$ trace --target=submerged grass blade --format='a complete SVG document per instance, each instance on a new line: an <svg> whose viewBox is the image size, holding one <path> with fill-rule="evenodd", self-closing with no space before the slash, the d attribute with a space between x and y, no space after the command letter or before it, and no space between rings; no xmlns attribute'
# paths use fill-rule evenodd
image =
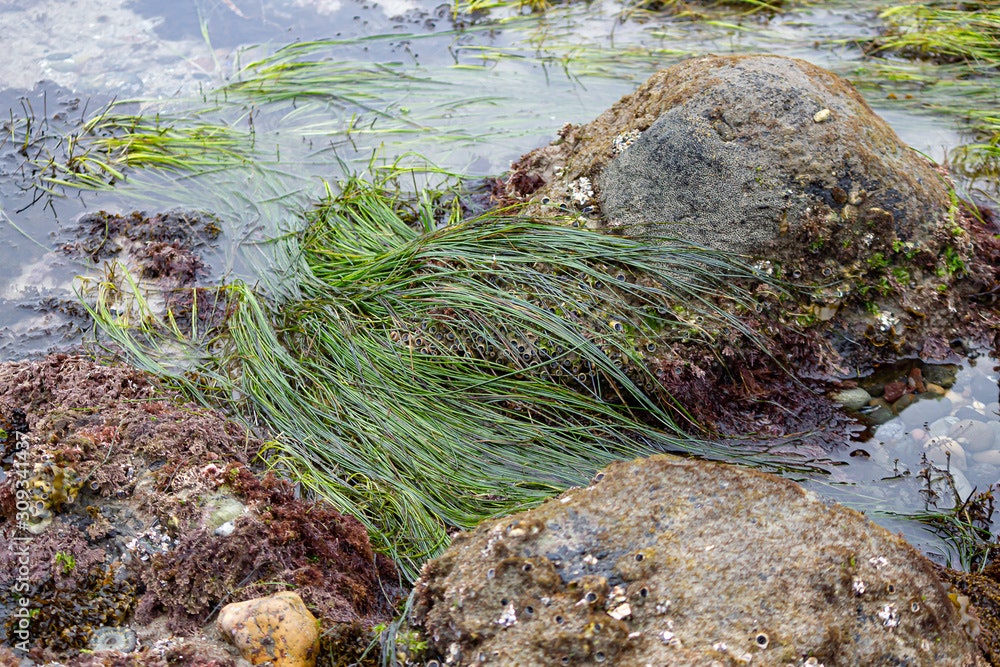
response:
<svg viewBox="0 0 1000 667"><path fill-rule="evenodd" d="M994 68L1000 65L1000 3L992 2L979 3L974 9L953 9L954 3L936 2L895 6L884 10L879 16L889 25L888 34L877 44L880 50L909 52L919 56L946 60L959 59L981 67Z"/></svg>

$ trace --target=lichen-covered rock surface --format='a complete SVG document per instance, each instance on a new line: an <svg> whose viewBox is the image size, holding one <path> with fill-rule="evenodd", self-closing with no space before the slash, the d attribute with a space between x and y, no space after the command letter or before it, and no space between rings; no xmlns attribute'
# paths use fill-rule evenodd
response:
<svg viewBox="0 0 1000 667"><path fill-rule="evenodd" d="M498 189L501 202L524 202L533 215L577 215L577 222L625 234L673 237L750 257L764 274L797 284L789 296L774 302L763 293L760 299L764 317L776 324L808 329L812 336L824 336L832 351L823 363L825 373L835 375L903 355L919 355L932 362L949 353L947 341L982 333L997 323L976 304L996 286L997 227L954 197L945 172L908 147L844 79L804 61L775 55L697 57L661 71L587 125L563 127L557 140L522 157Z"/></svg>
<svg viewBox="0 0 1000 667"><path fill-rule="evenodd" d="M571 490L531 511L481 524L475 531L458 535L445 555L427 564L417 585L411 622L430 642L430 651L450 664L537 665L804 665L984 665L972 637L980 626L965 610L967 602L940 582L931 563L898 537L871 523L862 514L821 500L793 483L767 474L717 464L659 456L610 466L589 487Z"/></svg>
<svg viewBox="0 0 1000 667"><path fill-rule="evenodd" d="M321 623L320 665L329 665L334 654L351 663L368 646L371 625L387 620L400 589L393 563L374 553L361 523L328 507L297 498L292 485L271 476L258 477L248 464L262 443L239 425L214 412L184 402L144 373L122 366L104 366L79 356L55 355L40 360L0 364L0 424L2 471L0 478L0 541L11 547L0 550L0 643L26 650L37 663L54 660L75 667L104 664L181 665L244 665L235 649L221 639L212 620L224 604L294 589Z"/></svg>

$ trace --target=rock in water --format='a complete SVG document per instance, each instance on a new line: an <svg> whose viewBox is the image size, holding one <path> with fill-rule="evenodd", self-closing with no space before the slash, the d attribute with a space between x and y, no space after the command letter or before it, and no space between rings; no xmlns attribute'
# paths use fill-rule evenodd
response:
<svg viewBox="0 0 1000 667"><path fill-rule="evenodd" d="M658 456L610 466L587 488L571 490L533 510L480 525L475 531L459 535L445 555L427 564L418 583L411 621L429 639L432 651L456 664L527 665L710 665L802 665L807 658L826 665L983 665L971 636L979 627L937 578L932 565L902 539L871 523L858 512L825 502L791 482L768 474L717 464Z"/></svg>
<svg viewBox="0 0 1000 667"><path fill-rule="evenodd" d="M992 258L1000 256L1000 244L987 227L975 221L969 206L953 202L946 172L903 144L845 79L805 61L772 55L697 57L660 71L587 125L564 125L557 140L522 157L495 192L501 203L524 203L526 214L611 230L616 233L668 244L672 238L753 257L762 273L810 287L796 292L794 306L780 303L769 318L795 322L821 334L832 348L826 373L838 375L892 358L919 355L926 360L946 359L956 335L980 336L985 326L977 321L983 311L970 300L993 290L1000 275Z"/></svg>
<svg viewBox="0 0 1000 667"><path fill-rule="evenodd" d="M319 632L317 620L305 606L299 595L293 592L282 592L270 596L229 604L220 611L217 623L220 632L235 644L244 658L254 665L270 664L274 667L315 667L319 647Z"/></svg>
<svg viewBox="0 0 1000 667"><path fill-rule="evenodd" d="M944 223L950 202L945 180L926 159L909 149L846 81L828 71L796 58L757 56L715 56L692 59L656 73L632 95L627 95L593 122L576 130L565 130L562 143L531 153L522 164L542 168L550 162L556 166L541 175L549 184L545 194L555 200L564 199L579 177L595 183L605 221L611 228L675 222L666 232L716 248L773 256L773 240L808 224L820 228L815 240L822 243L822 230L834 223L855 228L862 247L928 239Z"/></svg>

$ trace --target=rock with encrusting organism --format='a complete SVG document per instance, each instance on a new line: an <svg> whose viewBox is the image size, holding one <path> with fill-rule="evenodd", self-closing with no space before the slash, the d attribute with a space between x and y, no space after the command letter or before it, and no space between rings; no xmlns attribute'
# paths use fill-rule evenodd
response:
<svg viewBox="0 0 1000 667"><path fill-rule="evenodd" d="M0 364L0 542L0 646L29 647L34 661L86 667L121 659L113 654L129 652L129 664L157 667L168 665L235 665L238 653L207 624L222 604L256 598L293 587L323 625L322 654L339 656L344 664L357 661L369 643L372 625L389 620L399 581L391 561L374 553L363 524L325 505L298 498L292 485L269 474L260 479L246 463L259 444L243 427L212 411L184 404L147 374L125 366L104 366L84 357L57 355L37 360ZM7 612L20 608L33 611L30 624ZM32 585L22 592L16 582L26 578ZM18 516L26 501L30 505L27 517Z"/></svg>
<svg viewBox="0 0 1000 667"><path fill-rule="evenodd" d="M891 253L891 241L940 243L934 234L943 229L951 202L946 181L930 162L903 144L887 123L877 116L849 83L828 71L801 60L775 55L697 57L656 73L634 93L621 99L592 123L579 128L565 128L560 141L527 155L514 169L532 171L544 185L531 198L574 203L570 194L579 182L594 183L606 225L629 228L644 224L672 223L668 233L718 248L771 256L777 238L795 234L803 225L816 228L816 243L831 243L821 235L834 225L847 227L861 246L846 249L858 254L874 246Z"/></svg>
<svg viewBox="0 0 1000 667"><path fill-rule="evenodd" d="M787 321L821 334L833 348L825 372L836 375L893 358L919 355L926 361L943 361L951 349L940 344L962 334L977 337L987 326L978 321L982 309L971 302L994 290L999 275L993 260L1000 248L989 226L976 221L975 207L955 199L945 170L905 145L845 79L805 61L773 55L697 57L658 72L587 125L564 125L556 140L523 156L494 191L500 204L523 203L528 214L602 229L663 244L676 239L751 257L761 274L807 286L782 303L758 305L772 322Z"/></svg>
<svg viewBox="0 0 1000 667"><path fill-rule="evenodd" d="M286 591L264 597L226 605L219 614L217 625L223 636L232 641L246 660L255 665L269 664L273 667L311 667L315 665L319 647L319 632L317 620L305 606L298 594Z"/></svg>
<svg viewBox="0 0 1000 667"><path fill-rule="evenodd" d="M872 523L859 513L824 501L791 482L769 474L711 463L658 456L609 466L589 487L571 490L533 510L484 523L474 531L457 536L447 553L426 565L417 584L411 623L429 641L431 657L466 665L710 665L801 665L809 658L826 665L982 666L973 636L979 628L970 612L960 609L961 598L940 582L931 563L903 540Z"/></svg>

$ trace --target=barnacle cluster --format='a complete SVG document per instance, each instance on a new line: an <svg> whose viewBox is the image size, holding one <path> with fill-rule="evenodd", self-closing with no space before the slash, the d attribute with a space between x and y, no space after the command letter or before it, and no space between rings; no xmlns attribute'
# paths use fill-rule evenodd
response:
<svg viewBox="0 0 1000 667"><path fill-rule="evenodd" d="M567 191L573 204L581 208L593 202L595 194L592 184L589 178L585 177L581 177L570 183L567 187Z"/></svg>
<svg viewBox="0 0 1000 667"><path fill-rule="evenodd" d="M612 149L614 155L617 156L621 154L641 136L641 132L635 128L618 134L613 138Z"/></svg>
<svg viewBox="0 0 1000 667"><path fill-rule="evenodd" d="M85 648L89 645L96 630L105 626L119 626L134 606L136 598L136 588L131 580L115 567L96 564L85 573L69 578L50 577L36 587L29 599L29 608L39 610L31 621L30 633L34 641L55 651L67 651ZM11 623L17 619L10 619L5 626L9 637L13 627Z"/></svg>
<svg viewBox="0 0 1000 667"><path fill-rule="evenodd" d="M752 471L656 456L609 467L592 487L570 491L529 512L483 524L474 532L457 535L449 552L426 565L417 586L409 623L429 639L428 658L462 654L453 664L519 664L590 665L601 662L626 667L669 664L781 665L816 666L847 656L845 664L904 664L919 655L921 664L960 664L974 647L966 633L955 630L955 619L973 618L968 599L956 592L946 598L932 570L899 538L869 524L859 515L809 497L788 482ZM780 549L759 550L762 534L783 521L806 530L841 531L832 543L817 537L785 541ZM734 563L757 575L752 591L733 584L726 573ZM786 502L802 512L789 519ZM781 605L760 604L780 596ZM844 558L842 567L829 567L838 558ZM714 527L726 527L724 539Z"/></svg>
<svg viewBox="0 0 1000 667"><path fill-rule="evenodd" d="M82 483L76 471L68 466L60 466L49 460L35 465L32 476L28 479L26 487L30 495L31 509L31 516L27 524L27 529L34 534L40 533L50 524L55 513L59 512L64 506L74 503Z"/></svg>

